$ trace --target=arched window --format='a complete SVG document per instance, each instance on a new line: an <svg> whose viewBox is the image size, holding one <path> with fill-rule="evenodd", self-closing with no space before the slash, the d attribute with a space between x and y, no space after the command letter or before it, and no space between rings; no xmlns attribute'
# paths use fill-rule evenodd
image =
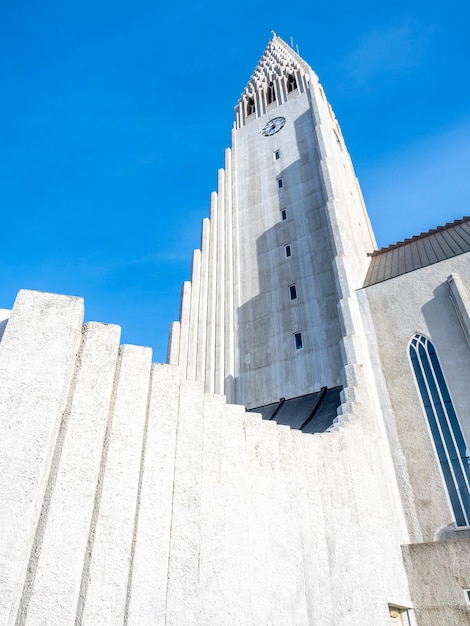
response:
<svg viewBox="0 0 470 626"><path fill-rule="evenodd" d="M411 362L436 450L455 517L457 526L470 526L470 454L465 442L453 405L434 346L429 339L417 333L411 341L409 350Z"/></svg>
<svg viewBox="0 0 470 626"><path fill-rule="evenodd" d="M275 87L273 82L271 81L268 86L267 95L267 104L269 104L275 101L276 99Z"/></svg>
<svg viewBox="0 0 470 626"><path fill-rule="evenodd" d="M288 93L292 92L293 90L297 89L297 81L294 74L289 74L288 76L287 83Z"/></svg>
<svg viewBox="0 0 470 626"><path fill-rule="evenodd" d="M254 98L252 97L248 97L247 104L247 115L251 115L251 114L255 113L255 105Z"/></svg>

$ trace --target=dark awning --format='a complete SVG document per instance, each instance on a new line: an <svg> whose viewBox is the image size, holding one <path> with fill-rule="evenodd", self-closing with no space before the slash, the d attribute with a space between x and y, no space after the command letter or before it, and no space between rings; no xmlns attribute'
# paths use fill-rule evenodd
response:
<svg viewBox="0 0 470 626"><path fill-rule="evenodd" d="M341 403L340 396L343 387L337 387L329 389L325 388L318 392L286 400L282 399L278 402L250 409L249 412L261 413L263 419L276 421L278 424L287 425L294 429L300 430L307 433L321 433L331 427L336 416L338 407Z"/></svg>

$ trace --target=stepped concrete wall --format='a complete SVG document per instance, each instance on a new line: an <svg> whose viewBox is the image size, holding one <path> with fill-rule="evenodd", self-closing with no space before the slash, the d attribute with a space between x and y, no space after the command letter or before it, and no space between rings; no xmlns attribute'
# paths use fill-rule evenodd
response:
<svg viewBox="0 0 470 626"><path fill-rule="evenodd" d="M183 379L177 366L152 364L149 348L119 345L119 327L83 321L83 302L76 298L33 292L20 292L0 343L1 492L0 577L0 623L56 626L129 624L220 625L389 625L388 603L411 606L400 546L407 541L393 489L385 442L371 412L364 410L361 417L343 414L341 426L321 435L308 435L262 420L239 406L226 404L225 396L206 393L202 382Z"/></svg>

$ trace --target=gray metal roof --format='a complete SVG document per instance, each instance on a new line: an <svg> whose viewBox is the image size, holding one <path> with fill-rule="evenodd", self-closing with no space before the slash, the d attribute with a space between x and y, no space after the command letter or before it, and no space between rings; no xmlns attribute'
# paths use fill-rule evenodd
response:
<svg viewBox="0 0 470 626"><path fill-rule="evenodd" d="M397 243L381 249L372 253L370 265L364 283L364 287L372 285L470 251L470 216L466 216L461 219Z"/></svg>
<svg viewBox="0 0 470 626"><path fill-rule="evenodd" d="M275 421L279 424L288 425L292 428L308 433L320 433L326 431L332 424L336 416L338 407L341 403L340 394L342 387L338 387L329 389L325 388L317 392L286 400L282 398L279 402L251 409L248 411L262 414L263 419Z"/></svg>

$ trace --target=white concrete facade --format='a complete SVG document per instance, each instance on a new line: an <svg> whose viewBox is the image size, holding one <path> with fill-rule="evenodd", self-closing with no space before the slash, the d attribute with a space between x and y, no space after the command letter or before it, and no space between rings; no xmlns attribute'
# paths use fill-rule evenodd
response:
<svg viewBox="0 0 470 626"><path fill-rule="evenodd" d="M399 599L402 605L412 606L399 545L406 541L406 529L394 504L394 491L381 488L393 479L379 430L371 415L319 436L305 435L263 420L238 406L226 404L223 396L204 393L202 382L182 380L177 366L151 365L149 349L119 345L119 328L104 324L82 324L83 305L79 299L25 291L18 297L0 347L2 431L13 435L1 438L3 529L0 544L0 623L5 624L205 624L347 624L360 622L374 626L388 623L388 603ZM28 353L29 370L16 369L20 336ZM56 367L43 368L50 350L55 355ZM21 404L13 398L19 387L29 403ZM358 554L368 554L366 563Z"/></svg>
<svg viewBox="0 0 470 626"><path fill-rule="evenodd" d="M434 344L466 447L461 462L469 460L470 424L467 394L470 359L470 252L461 252L433 264L362 287L375 242L340 129L313 72L283 41L274 36L236 106L232 138L202 230L201 249L194 252L190 281L183 284L179 322L172 323L167 365L152 364L148 347L121 346L118 326L83 321L82 299L22 290L11 312L0 309L0 625L35 625L314 626L458 626L470 623L470 527L457 522L448 484L410 358L410 343L417 334ZM337 418L325 433L310 435L278 425L244 409L340 385L344 388ZM278 132L263 134L270 120L285 118ZM303 349L295 350L293 335L302 331Z"/></svg>
<svg viewBox="0 0 470 626"><path fill-rule="evenodd" d="M181 311L181 332L171 334L169 353L175 353L173 342L180 342L179 357L168 362L180 364L184 376L204 382L206 391L226 394L230 400L251 408L320 390L324 387L349 386L342 343L357 332L354 319L354 289L362 285L368 262L367 254L376 247L357 181L337 122L315 74L307 64L279 38L273 37L236 107L231 149L226 151L224 169L219 171L217 193L212 195L210 219L204 223L201 252L196 251L191 290L185 288ZM285 126L269 137L262 132L269 120L281 116L285 119ZM269 81L274 85L276 100L266 105L265 93ZM303 350L295 350L294 333L301 331ZM249 98L255 101L255 111L247 116ZM291 301L289 288L295 284L297 299ZM295 86L288 92L288 80L295 76ZM193 360L205 362L195 373ZM285 245L290 245L291 256L286 258ZM288 218L283 220L280 212L284 209ZM197 324L199 333L190 332Z"/></svg>
<svg viewBox="0 0 470 626"><path fill-rule="evenodd" d="M470 287L470 254L466 253L362 289L359 294L375 379L371 383L378 389L381 408L399 487L401 506L404 512L409 535L409 543L403 549L419 626L431 626L435 624L470 624L470 609L466 604L464 592L470 582L470 527L456 527L449 496L409 358L409 344L414 335L419 333L431 339L436 350L467 446L470 441L470 416L468 408L468 372L470 368L470 352L466 337L470 309L468 295Z"/></svg>

